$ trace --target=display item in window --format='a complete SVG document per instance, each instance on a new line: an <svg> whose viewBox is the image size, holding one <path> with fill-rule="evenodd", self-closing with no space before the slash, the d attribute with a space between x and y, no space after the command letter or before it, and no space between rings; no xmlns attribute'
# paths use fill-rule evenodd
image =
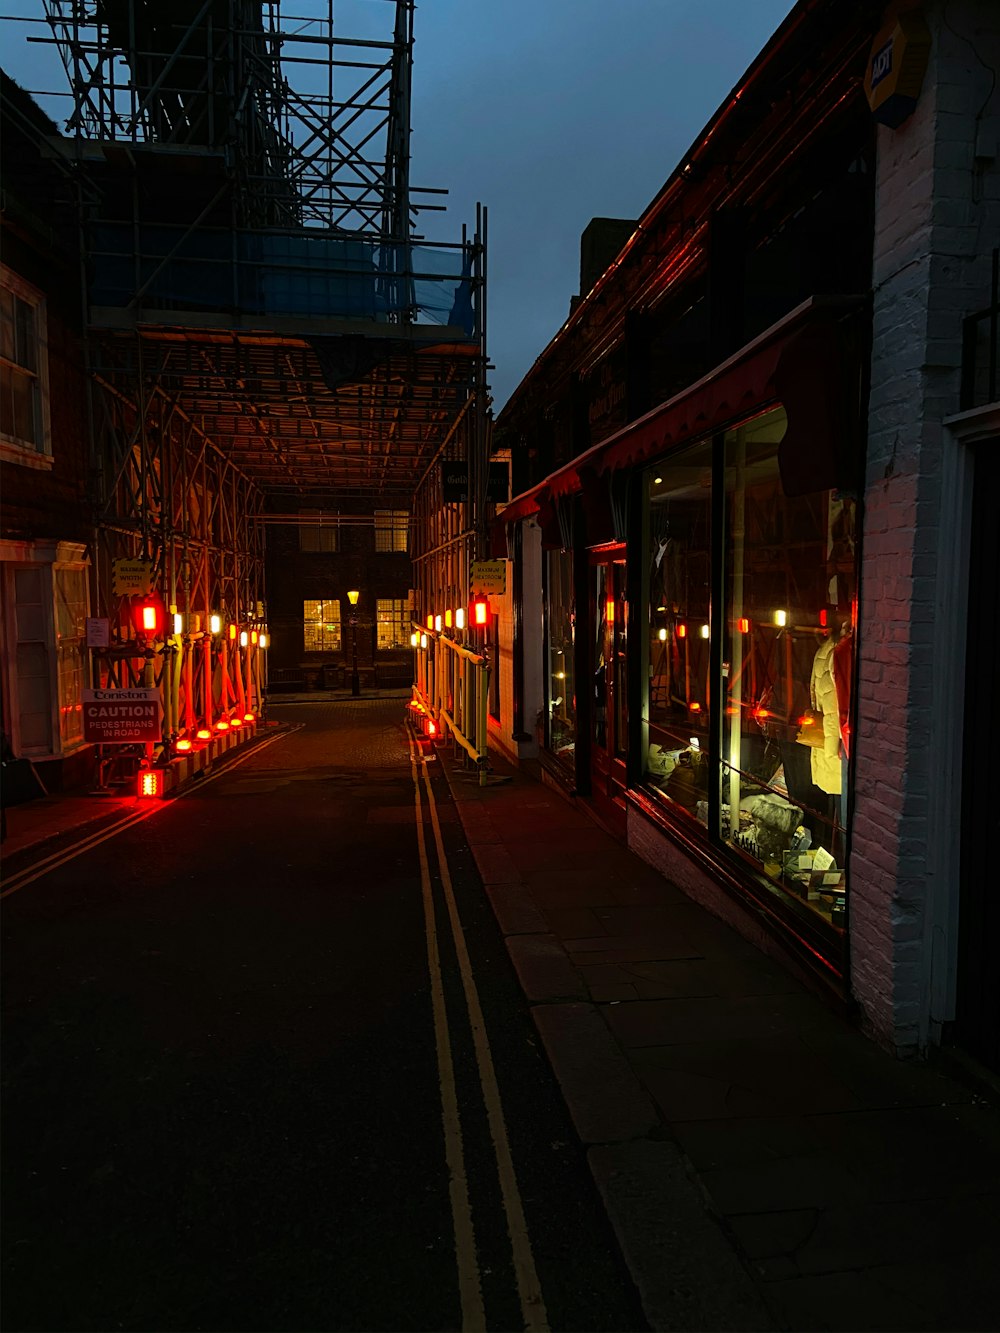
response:
<svg viewBox="0 0 1000 1333"><path fill-rule="evenodd" d="M841 794L840 729L839 702L833 672L833 657L836 641L831 637L823 641L815 654L810 683L810 696L812 708L822 715L823 745L811 748L811 771L814 784L827 794Z"/></svg>

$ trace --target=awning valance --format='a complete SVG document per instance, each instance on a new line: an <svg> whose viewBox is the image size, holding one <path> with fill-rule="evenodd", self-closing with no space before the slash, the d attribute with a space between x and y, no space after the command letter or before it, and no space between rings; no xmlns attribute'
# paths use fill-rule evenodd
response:
<svg viewBox="0 0 1000 1333"><path fill-rule="evenodd" d="M778 455L783 484L788 495L846 485L856 459L860 428L862 341L856 317L866 300L861 298L811 298L697 382L557 470L538 485L514 498L497 516L496 523L505 526L542 513L592 484L594 478L653 461L688 441L714 433L781 401L790 421Z"/></svg>

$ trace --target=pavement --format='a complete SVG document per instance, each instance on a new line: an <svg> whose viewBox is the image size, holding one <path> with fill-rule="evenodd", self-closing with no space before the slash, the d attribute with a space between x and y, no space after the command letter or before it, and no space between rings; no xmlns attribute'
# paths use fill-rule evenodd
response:
<svg viewBox="0 0 1000 1333"><path fill-rule="evenodd" d="M679 891L561 794L498 759L486 788L442 747L439 753L473 855L513 965L653 1330L998 1330L1000 1324L1000 1103L935 1066L899 1062L881 1050L784 969ZM105 798L49 798L9 809L3 856L24 855L123 814Z"/></svg>
<svg viewBox="0 0 1000 1333"><path fill-rule="evenodd" d="M500 761L485 789L446 758L460 818L504 939L653 1330L997 1330L1000 1318L1000 1101L934 1067L897 1061L781 967L669 883L558 792Z"/></svg>

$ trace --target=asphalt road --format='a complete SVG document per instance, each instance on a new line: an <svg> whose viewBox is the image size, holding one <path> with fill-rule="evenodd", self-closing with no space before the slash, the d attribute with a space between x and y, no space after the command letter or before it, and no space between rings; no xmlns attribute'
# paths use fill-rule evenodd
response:
<svg viewBox="0 0 1000 1333"><path fill-rule="evenodd" d="M465 1327L623 1330L644 1328L641 1313L468 852L438 762L412 765L400 699L280 705L271 715L296 726L140 823L30 883L4 902L4 1328L8 1330L451 1330ZM462 926L456 943L448 902L449 890ZM435 814L446 865L438 862Z"/></svg>

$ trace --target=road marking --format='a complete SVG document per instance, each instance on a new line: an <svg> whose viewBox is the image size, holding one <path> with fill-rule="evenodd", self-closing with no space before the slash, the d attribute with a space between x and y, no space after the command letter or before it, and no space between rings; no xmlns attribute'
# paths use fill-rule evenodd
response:
<svg viewBox="0 0 1000 1333"><path fill-rule="evenodd" d="M152 801L147 808L131 812L109 828L102 830L59 852L53 853L0 883L3 887L0 896L1 900L129 828L153 816L194 791L201 791L205 786L239 766L253 755L280 739L288 733L283 733L261 741L245 754L204 778L194 787L186 787L170 800Z"/></svg>
<svg viewBox="0 0 1000 1333"><path fill-rule="evenodd" d="M481 1088L487 1113L511 1244L516 1280L525 1328L531 1333L545 1333L548 1329L548 1321L513 1163L495 1068L492 1058L488 1037L455 897L429 774L425 764L423 772L442 885L454 942L471 1028Z"/></svg>
<svg viewBox="0 0 1000 1333"><path fill-rule="evenodd" d="M463 1333L482 1333L486 1325L464 1155L462 1135L447 1014L445 1005L430 873L424 828L422 803L414 740L411 732L408 737L412 781L414 785L415 813L433 1017L450 1199L453 1221Z"/></svg>

